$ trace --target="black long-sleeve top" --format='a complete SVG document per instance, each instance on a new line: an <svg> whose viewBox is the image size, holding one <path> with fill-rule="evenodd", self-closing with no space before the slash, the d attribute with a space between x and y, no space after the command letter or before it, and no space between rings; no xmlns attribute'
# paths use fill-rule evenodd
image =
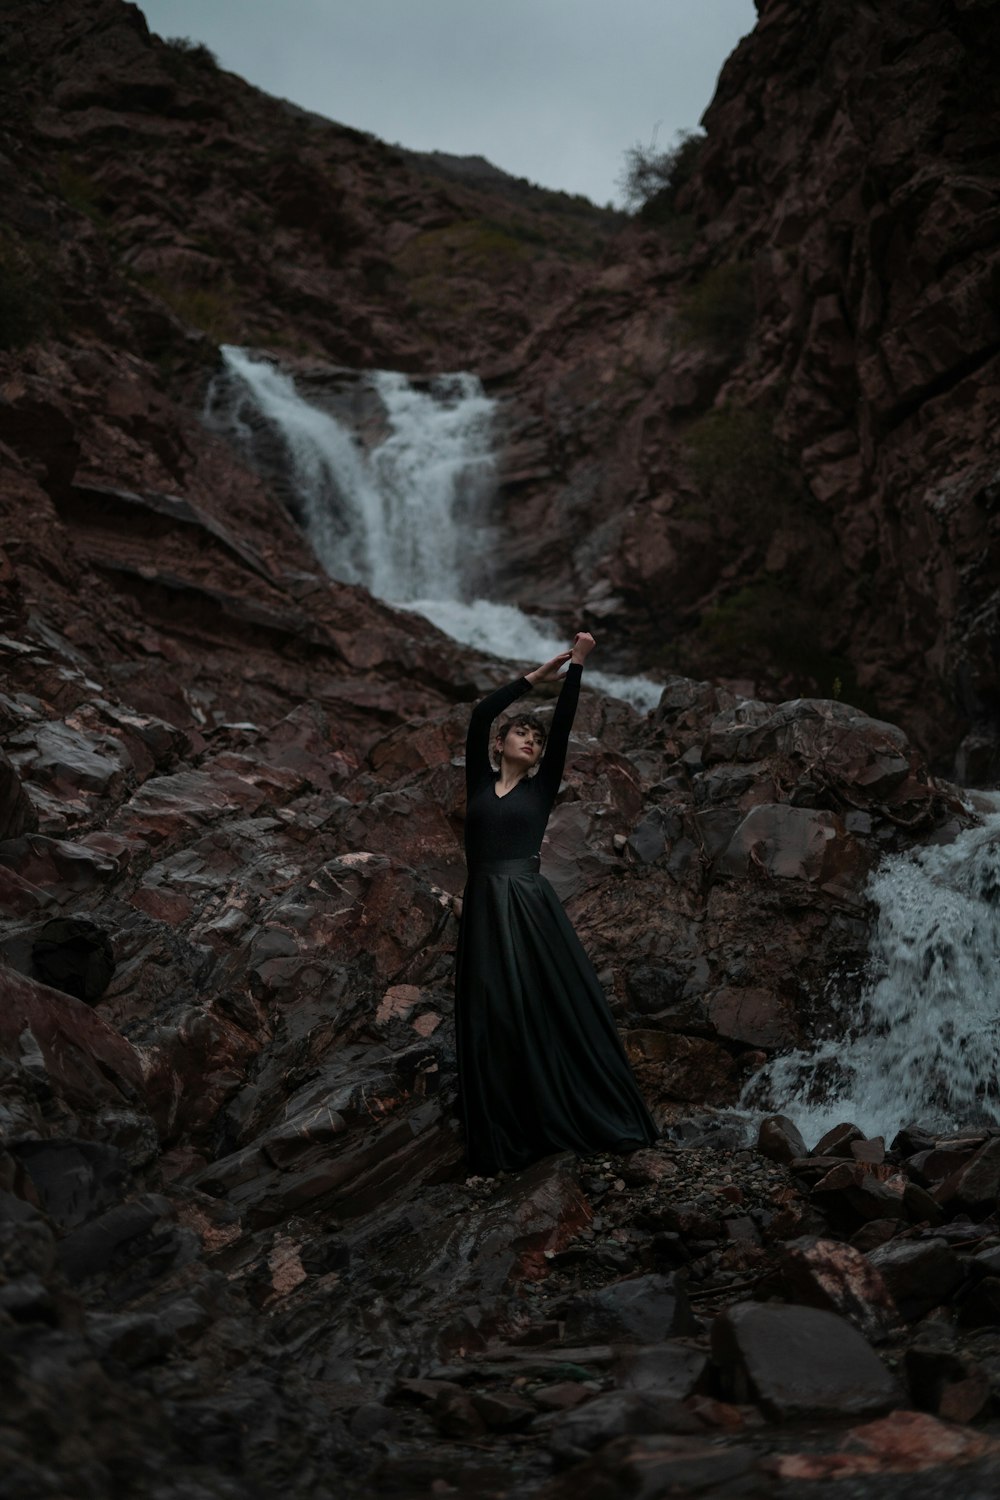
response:
<svg viewBox="0 0 1000 1500"><path fill-rule="evenodd" d="M480 861L528 858L538 853L551 810L561 782L569 738L577 706L582 675L582 665L571 663L565 676L547 736L545 749L535 776L525 777L508 793L497 797L496 786L499 776L489 761L490 729L495 718L514 701L530 691L531 685L524 677L499 689L477 704L471 715L466 745L466 779L467 805L465 825L466 860L470 873Z"/></svg>

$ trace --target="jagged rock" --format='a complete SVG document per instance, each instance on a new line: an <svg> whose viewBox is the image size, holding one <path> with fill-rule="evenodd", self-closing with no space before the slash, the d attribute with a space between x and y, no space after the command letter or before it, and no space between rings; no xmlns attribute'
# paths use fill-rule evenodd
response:
<svg viewBox="0 0 1000 1500"><path fill-rule="evenodd" d="M598 1452L544 1487L539 1493L542 1500L604 1500L610 1496L653 1496L664 1493L720 1495L746 1493L747 1480L757 1465L753 1449L747 1446L720 1447L704 1438L660 1435L644 1437L624 1436L609 1442Z"/></svg>
<svg viewBox="0 0 1000 1500"><path fill-rule="evenodd" d="M875 1422L850 1430L832 1453L780 1454L766 1460L766 1470L780 1481L846 1481L857 1478L863 1483L868 1476L900 1474L909 1476L908 1486L920 1483L914 1476L926 1474L946 1489L953 1486L956 1468L963 1473L963 1479L975 1480L990 1488L1000 1473L1000 1445L986 1434L968 1432L935 1417L911 1411L897 1411ZM963 1468L985 1458L986 1467Z"/></svg>
<svg viewBox="0 0 1000 1500"><path fill-rule="evenodd" d="M942 1180L933 1192L933 1196L940 1204L973 1210L989 1210L995 1207L1000 1193L1000 1135L989 1139L962 1165Z"/></svg>
<svg viewBox="0 0 1000 1500"><path fill-rule="evenodd" d="M725 1310L712 1326L712 1357L718 1367L723 1393L732 1399L757 1401L773 1419L878 1413L900 1404L899 1386L861 1335L847 1320L820 1309L742 1303Z"/></svg>
<svg viewBox="0 0 1000 1500"><path fill-rule="evenodd" d="M852 1227L869 1220L889 1218L905 1219L904 1193L907 1185L905 1178L889 1167L877 1167L854 1161L840 1163L825 1174L812 1188L812 1198L823 1211L839 1221Z"/></svg>
<svg viewBox="0 0 1000 1500"><path fill-rule="evenodd" d="M963 1271L957 1256L944 1239L922 1238L915 1240L896 1240L871 1251L869 1259L884 1280L901 1312L911 1321L918 1319L931 1309L948 1300L963 1280Z"/></svg>
<svg viewBox="0 0 1000 1500"><path fill-rule="evenodd" d="M93 1002L103 994L114 974L115 966L112 945L106 932L95 923L82 918L55 918L43 925L33 937L32 957L36 971L46 984L82 1000Z"/></svg>
<svg viewBox="0 0 1000 1500"><path fill-rule="evenodd" d="M865 870L865 857L861 847L835 814L779 804L761 804L751 809L738 826L716 866L720 874L796 880L819 885L832 894L848 895L861 884Z"/></svg>
<svg viewBox="0 0 1000 1500"><path fill-rule="evenodd" d="M625 1390L605 1393L561 1415L550 1430L549 1445L554 1456L561 1463L575 1462L615 1439L627 1434L693 1433L703 1431L703 1424L687 1410L681 1401L666 1394Z"/></svg>
<svg viewBox="0 0 1000 1500"><path fill-rule="evenodd" d="M905 1370L912 1397L918 1407L953 1422L970 1422L982 1414L991 1401L992 1394L990 1380L974 1360L953 1352L918 1345L907 1349L905 1356Z"/></svg>
<svg viewBox="0 0 1000 1500"><path fill-rule="evenodd" d="M883 1340L900 1327L894 1287L881 1273L876 1253L869 1258L847 1245L832 1240L807 1237L788 1243L778 1269L782 1287L789 1301L826 1309L848 1319L873 1343Z"/></svg>
<svg viewBox="0 0 1000 1500"><path fill-rule="evenodd" d="M756 1149L771 1160L790 1164L793 1160L807 1157L807 1148L804 1140L794 1123L785 1116L777 1115L765 1119L759 1128Z"/></svg>
<svg viewBox="0 0 1000 1500"><path fill-rule="evenodd" d="M37 815L23 787L16 770L4 752L0 748L0 841L16 839L23 834L36 831L38 826Z"/></svg>
<svg viewBox="0 0 1000 1500"><path fill-rule="evenodd" d="M51 1139L34 1141L20 1141L13 1145L12 1152L22 1164L30 1177L45 1212L66 1230L79 1225L119 1200L127 1189L131 1175L124 1157L116 1148L89 1141L69 1139Z"/></svg>
<svg viewBox="0 0 1000 1500"><path fill-rule="evenodd" d="M853 1158L852 1146L856 1142L863 1142L865 1137L858 1127L848 1122L832 1128L816 1143L813 1154L818 1157L824 1156Z"/></svg>
<svg viewBox="0 0 1000 1500"><path fill-rule="evenodd" d="M681 1400L692 1395L703 1386L708 1373L709 1361L707 1351L672 1339L657 1344L626 1349L620 1353L614 1371L617 1383L627 1390L649 1391Z"/></svg>
<svg viewBox="0 0 1000 1500"><path fill-rule="evenodd" d="M691 1331L691 1314L683 1286L673 1278L655 1274L646 1274L622 1280L602 1289L575 1297L566 1309L566 1337L578 1339L604 1339L611 1342L644 1343L668 1339Z"/></svg>

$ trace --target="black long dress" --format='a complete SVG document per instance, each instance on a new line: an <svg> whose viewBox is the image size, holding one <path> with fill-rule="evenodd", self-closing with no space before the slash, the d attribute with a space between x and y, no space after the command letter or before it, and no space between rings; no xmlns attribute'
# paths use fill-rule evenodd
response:
<svg viewBox="0 0 1000 1500"><path fill-rule="evenodd" d="M470 1167L480 1173L519 1169L554 1151L571 1150L581 1154L651 1143L658 1134L639 1093L599 981L551 885L539 872L539 848L562 777L569 735L579 695L582 667L572 663L565 677L538 772L501 797L489 756L489 733L494 718L532 687L523 677L488 696L473 709L466 745L467 806L465 836L468 879L465 890L456 964L456 1027L460 1102Z"/></svg>

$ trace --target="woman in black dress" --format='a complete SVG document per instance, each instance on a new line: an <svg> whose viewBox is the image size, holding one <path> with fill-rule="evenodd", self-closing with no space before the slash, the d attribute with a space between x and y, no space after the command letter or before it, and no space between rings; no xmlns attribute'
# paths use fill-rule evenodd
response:
<svg viewBox="0 0 1000 1500"><path fill-rule="evenodd" d="M541 840L561 781L569 736L579 695L583 661L595 644L591 635L580 632L570 650L485 698L472 712L466 747L467 804L465 838L468 879L463 899L456 972L456 1028L460 1105L471 1169L482 1174L519 1169L552 1152L568 1150L583 1154L604 1150L630 1150L653 1141L658 1133L641 1099L600 984L550 883L539 873ZM495 717L538 682L555 679L569 662L548 735L531 714L511 717L496 734L494 745L501 768L496 772L490 760L490 728Z"/></svg>

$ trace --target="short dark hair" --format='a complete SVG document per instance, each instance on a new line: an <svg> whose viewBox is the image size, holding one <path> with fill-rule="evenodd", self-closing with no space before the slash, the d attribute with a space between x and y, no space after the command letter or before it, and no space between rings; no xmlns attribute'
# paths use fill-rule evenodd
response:
<svg viewBox="0 0 1000 1500"><path fill-rule="evenodd" d="M496 732L503 740L510 729L514 727L521 727L529 729L539 734L543 747L547 738L547 730L544 722L535 715L526 713L524 714L515 714L498 724Z"/></svg>

